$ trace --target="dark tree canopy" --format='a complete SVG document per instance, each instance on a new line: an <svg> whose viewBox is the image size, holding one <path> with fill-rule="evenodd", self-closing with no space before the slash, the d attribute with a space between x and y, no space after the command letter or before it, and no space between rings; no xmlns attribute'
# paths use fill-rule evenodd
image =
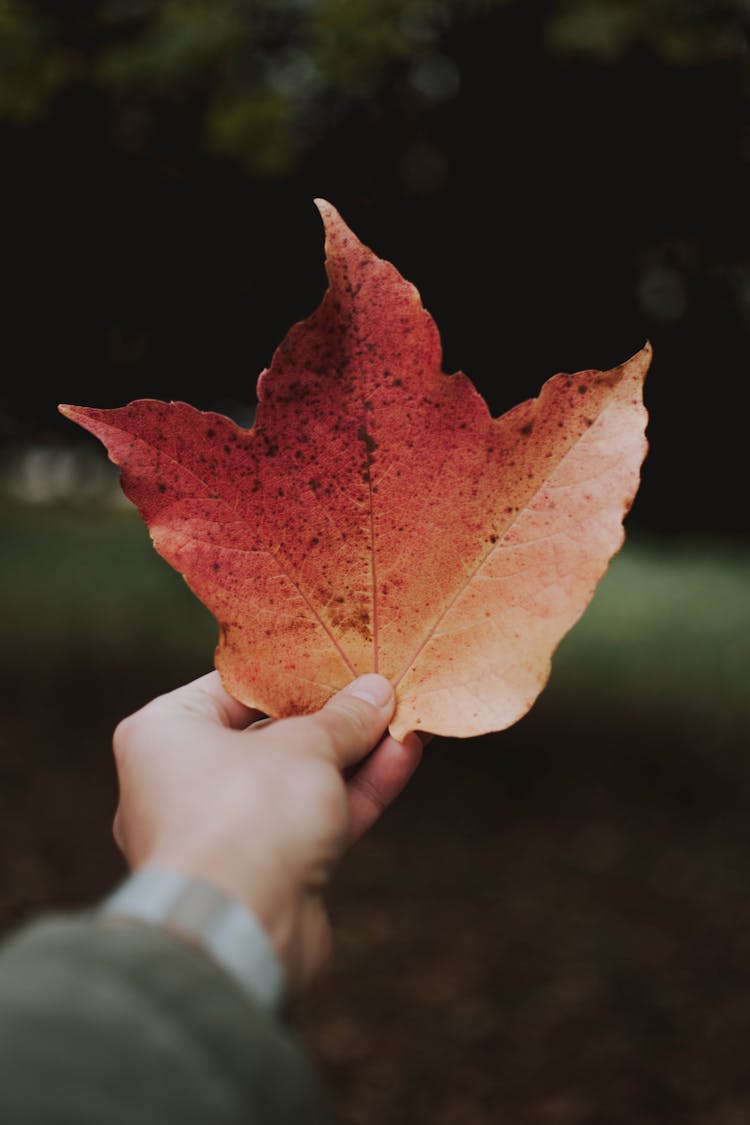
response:
<svg viewBox="0 0 750 1125"><path fill-rule="evenodd" d="M465 369L498 413L559 370L613 366L652 340L656 359L647 386L652 449L632 521L655 530L746 530L725 483L743 472L744 427L734 402L750 360L750 257L747 216L749 178L747 9L743 1L617 0L319 0L70 0L0 0L0 118L5 188L3 370L0 417L4 442L79 440L56 414L57 400L112 407L136 397L178 398L245 417L254 403L255 380L289 325L316 307L324 287L322 233L311 199L328 197L377 253L399 264L442 326L446 370ZM465 282L482 260L489 283L479 291ZM495 345L497 322L506 326L503 355Z"/></svg>

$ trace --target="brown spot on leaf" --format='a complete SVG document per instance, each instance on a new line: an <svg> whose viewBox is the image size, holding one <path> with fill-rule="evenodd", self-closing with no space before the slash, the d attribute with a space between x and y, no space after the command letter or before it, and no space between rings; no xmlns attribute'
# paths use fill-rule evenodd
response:
<svg viewBox="0 0 750 1125"><path fill-rule="evenodd" d="M366 426L362 425L357 432L357 436L365 445L368 455L372 454L378 447L378 443L367 430Z"/></svg>

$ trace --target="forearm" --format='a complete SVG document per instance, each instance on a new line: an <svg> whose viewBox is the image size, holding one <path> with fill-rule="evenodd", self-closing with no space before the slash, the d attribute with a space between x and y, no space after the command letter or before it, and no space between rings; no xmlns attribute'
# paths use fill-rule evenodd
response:
<svg viewBox="0 0 750 1125"><path fill-rule="evenodd" d="M173 1120L185 1125L233 1125L243 1123L313 1125L327 1120L313 1070L280 1018L252 1001L224 969L204 953L158 926L135 922L115 925L94 913L53 917L21 929L0 948L0 1119L19 1125L69 1125L161 1124Z"/></svg>

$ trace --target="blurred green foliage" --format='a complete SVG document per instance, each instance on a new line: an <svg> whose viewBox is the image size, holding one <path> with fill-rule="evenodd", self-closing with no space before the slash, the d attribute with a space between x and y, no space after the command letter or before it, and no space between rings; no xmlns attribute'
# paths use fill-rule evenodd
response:
<svg viewBox="0 0 750 1125"><path fill-rule="evenodd" d="M0 552L0 611L6 648L3 658L15 664L26 663L29 668L74 660L123 660L138 661L142 656L173 661L182 652L205 655L207 670L211 666L216 630L213 618L170 567L152 550L147 531L134 510L94 504L81 508L66 504L38 506L5 502L2 507L3 543Z"/></svg>
<svg viewBox="0 0 750 1125"><path fill-rule="evenodd" d="M645 731L663 730L710 746L719 737L750 734L747 675L750 664L750 549L707 541L654 543L630 536L598 586L594 599L555 653L550 681L536 706L555 721L575 713L611 728L636 726ZM161 665L174 667L176 677L211 669L218 630L214 618L151 546L147 531L133 508L108 506L24 505L5 501L1 512L4 530L0 559L0 616L4 645L0 660L6 667L27 667L31 680L39 668L81 662L81 667Z"/></svg>
<svg viewBox="0 0 750 1125"><path fill-rule="evenodd" d="M558 0L546 25L546 39L550 49L584 55L602 62L615 61L635 45L644 44L671 65L700 65L720 60L745 58L747 43L745 23L749 14L746 0Z"/></svg>
<svg viewBox="0 0 750 1125"><path fill-rule="evenodd" d="M286 176L329 126L388 83L408 114L417 114L455 95L460 85L460 72L451 57L447 32L473 18L520 0L113 0L69 7L42 1L0 0L0 116L19 122L41 117L58 90L82 81L110 98L121 143L134 147L147 145L155 105L194 103L205 149L240 162L251 175L269 179ZM745 0L551 0L538 6L539 29L549 53L582 55L600 62L611 62L641 44L675 65L697 65L720 59L746 60Z"/></svg>
<svg viewBox="0 0 750 1125"><path fill-rule="evenodd" d="M52 96L81 73L81 61L74 52L62 47L56 37L54 25L28 6L13 0L0 0L0 117L21 123L35 120L45 111Z"/></svg>

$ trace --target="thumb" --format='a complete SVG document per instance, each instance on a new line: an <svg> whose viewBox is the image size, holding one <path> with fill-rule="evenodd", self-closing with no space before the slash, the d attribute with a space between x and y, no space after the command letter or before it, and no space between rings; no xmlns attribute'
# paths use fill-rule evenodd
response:
<svg viewBox="0 0 750 1125"><path fill-rule="evenodd" d="M320 753L333 759L339 769L343 770L361 760L378 744L385 732L395 707L395 694L392 684L383 676L369 672L355 680L331 698L320 711L301 720L309 727L311 741Z"/></svg>

